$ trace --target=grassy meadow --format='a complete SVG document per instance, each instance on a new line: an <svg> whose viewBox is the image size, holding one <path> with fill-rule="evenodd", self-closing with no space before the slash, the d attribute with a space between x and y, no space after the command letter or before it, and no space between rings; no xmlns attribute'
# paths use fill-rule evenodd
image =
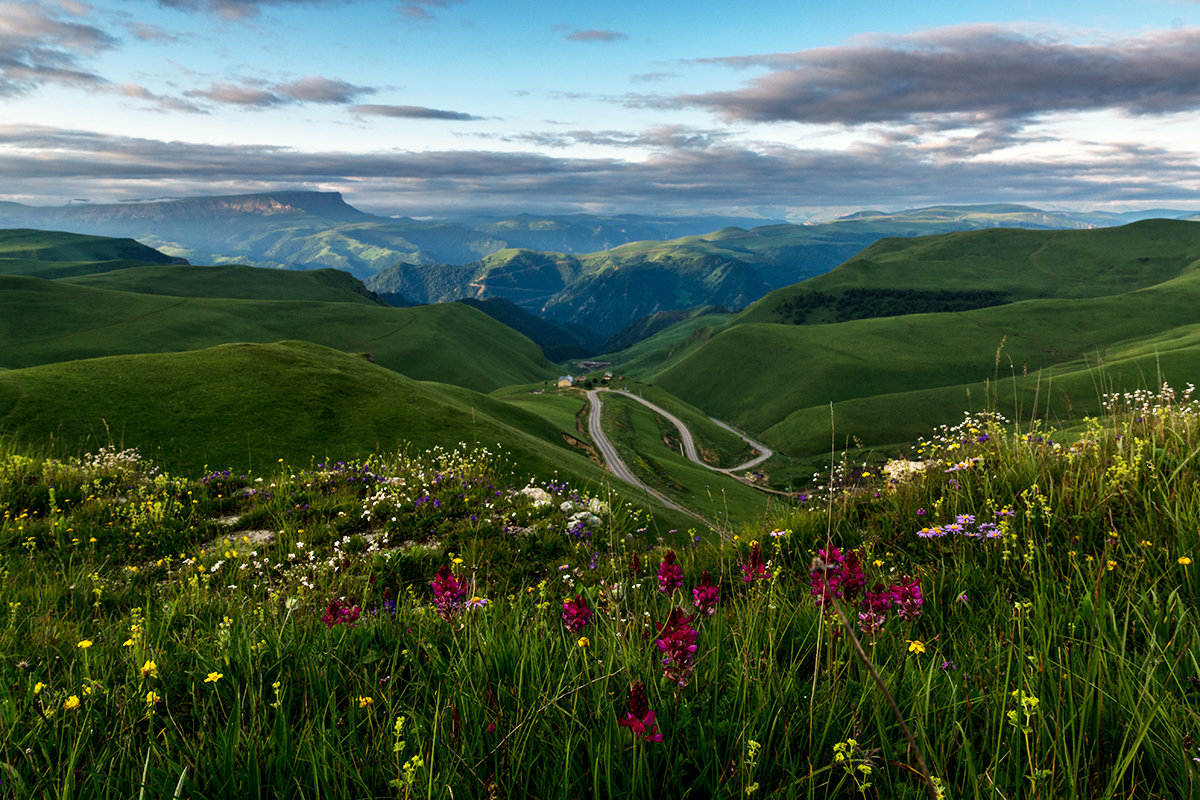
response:
<svg viewBox="0 0 1200 800"><path fill-rule="evenodd" d="M1166 388L1116 396L1071 439L983 412L928 433L906 458L883 466L839 463L820 476L804 506L719 538L661 542L642 511L561 483L532 483L485 449L401 451L353 463L271 464L253 472L165 473L134 452L106 448L74 459L7 444L0 455L0 587L6 619L0 634L0 787L11 797L656 797L967 798L1200 797L1200 631L1197 620L1200 580L1200 402Z"/></svg>

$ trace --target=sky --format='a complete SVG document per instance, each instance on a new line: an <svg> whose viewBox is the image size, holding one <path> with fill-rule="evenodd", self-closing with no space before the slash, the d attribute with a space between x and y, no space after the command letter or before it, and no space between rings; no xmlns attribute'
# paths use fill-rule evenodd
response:
<svg viewBox="0 0 1200 800"><path fill-rule="evenodd" d="M351 205L376 213L440 218L479 213L733 213L799 221L866 209L894 210L940 204L1011 202L1066 209L1200 208L1200 0L1007 0L880 0L716 2L712 0L606 0L585 4L504 0L0 0L0 199L35 205L112 202L301 189L341 192Z"/></svg>

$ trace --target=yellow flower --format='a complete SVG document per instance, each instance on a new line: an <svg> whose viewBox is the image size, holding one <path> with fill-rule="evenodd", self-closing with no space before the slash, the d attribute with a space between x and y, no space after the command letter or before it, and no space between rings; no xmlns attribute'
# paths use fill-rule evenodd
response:
<svg viewBox="0 0 1200 800"><path fill-rule="evenodd" d="M213 671L209 673L204 682L209 683L215 683L223 677L223 673Z"/></svg>
<svg viewBox="0 0 1200 800"><path fill-rule="evenodd" d="M1107 560L1107 570L1110 571L1114 570L1118 566L1118 562L1114 560Z"/></svg>
<svg viewBox="0 0 1200 800"><path fill-rule="evenodd" d="M161 698L155 691L151 690L145 696L145 701L147 705L153 705L159 702Z"/></svg>
<svg viewBox="0 0 1200 800"><path fill-rule="evenodd" d="M85 639L78 642L77 647L81 649L86 649L92 647L93 641Z"/></svg>
<svg viewBox="0 0 1200 800"><path fill-rule="evenodd" d="M877 559L873 561L873 566L877 568L884 566L884 561L880 559Z"/></svg>
<svg viewBox="0 0 1200 800"><path fill-rule="evenodd" d="M45 683L39 681L34 684L33 691L36 696L45 688Z"/></svg>
<svg viewBox="0 0 1200 800"><path fill-rule="evenodd" d="M141 668L141 674L143 678L149 677L156 678L158 677L158 672L156 663L152 660L147 660Z"/></svg>
<svg viewBox="0 0 1200 800"><path fill-rule="evenodd" d="M80 701L79 697L75 695L71 695L63 704L63 710L70 710L80 707Z"/></svg>
<svg viewBox="0 0 1200 800"><path fill-rule="evenodd" d="M373 698L368 696L359 696L358 701L360 709L361 708L367 707L373 704Z"/></svg>
<svg viewBox="0 0 1200 800"><path fill-rule="evenodd" d="M910 653L921 654L926 651L926 647L922 641L918 640L910 640L908 650Z"/></svg>
<svg viewBox="0 0 1200 800"><path fill-rule="evenodd" d="M1192 563L1192 559L1186 556L1182 556L1177 559L1178 564L1186 566Z"/></svg>
<svg viewBox="0 0 1200 800"><path fill-rule="evenodd" d="M579 647L584 648L588 647L591 643L587 636L579 638L577 644Z"/></svg>

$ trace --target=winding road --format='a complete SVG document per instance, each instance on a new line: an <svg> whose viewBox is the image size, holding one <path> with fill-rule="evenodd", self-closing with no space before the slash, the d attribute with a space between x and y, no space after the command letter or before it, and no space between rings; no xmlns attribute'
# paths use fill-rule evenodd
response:
<svg viewBox="0 0 1200 800"><path fill-rule="evenodd" d="M615 476L645 491L670 508L699 517L694 512L681 506L650 487L637 478L620 457L616 449L604 434L601 423L602 403L599 396L600 392L612 392L636 400L670 421L678 430L685 457L697 464L714 471L727 474L751 468L771 457L774 452L762 444L750 439L729 425L710 417L714 423L736 435L760 453L756 457L740 465L730 468L713 467L700 459L692 433L678 417L654 403L627 391L607 389L594 389L586 391L590 406L588 421L589 434L609 469Z"/></svg>

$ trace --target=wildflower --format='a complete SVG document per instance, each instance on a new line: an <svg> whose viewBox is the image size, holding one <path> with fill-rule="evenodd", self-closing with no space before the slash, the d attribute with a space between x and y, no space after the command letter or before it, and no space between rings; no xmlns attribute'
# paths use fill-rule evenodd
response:
<svg viewBox="0 0 1200 800"><path fill-rule="evenodd" d="M720 591L718 586L711 584L710 572L706 570L702 572L700 584L693 588L693 605L706 616L710 616L714 614L720 598Z"/></svg>
<svg viewBox="0 0 1200 800"><path fill-rule="evenodd" d="M629 710L624 719L618 720L618 725L630 728L635 737L639 736L644 740L650 742L663 742L663 735L658 731L655 724L656 712L649 709L642 682L637 681L631 687L628 705Z"/></svg>
<svg viewBox="0 0 1200 800"><path fill-rule="evenodd" d="M81 649L86 649L91 647L93 643L91 640L85 639L78 642L77 647Z"/></svg>
<svg viewBox="0 0 1200 800"><path fill-rule="evenodd" d="M213 671L209 673L206 678L204 682L207 683L215 683L223 677L223 673Z"/></svg>
<svg viewBox="0 0 1200 800"><path fill-rule="evenodd" d="M865 576L856 550L845 554L836 547L831 547L827 550L819 550L810 570L810 592L816 600L817 604L823 606L829 597L845 598L852 601L857 598L865 583Z"/></svg>
<svg viewBox="0 0 1200 800"><path fill-rule="evenodd" d="M161 698L155 691L152 690L147 692L145 696L145 701L146 705L151 706L155 705L159 702Z"/></svg>
<svg viewBox="0 0 1200 800"><path fill-rule="evenodd" d="M468 589L466 582L455 576L449 566L443 565L438 570L430 585L434 595L434 604L439 614L445 621L450 622L458 611L468 594Z"/></svg>
<svg viewBox="0 0 1200 800"><path fill-rule="evenodd" d="M920 640L910 640L908 651L915 654L922 654L927 651L924 643Z"/></svg>
<svg viewBox="0 0 1200 800"><path fill-rule="evenodd" d="M80 698L76 695L71 695L63 702L63 710L70 710L80 707Z"/></svg>
<svg viewBox="0 0 1200 800"><path fill-rule="evenodd" d="M895 584L890 588L894 602L902 619L910 621L920 615L923 599L918 580L906 577L902 578L900 583Z"/></svg>
<svg viewBox="0 0 1200 800"><path fill-rule="evenodd" d="M664 593L670 593L682 586L683 578L682 568L676 563L676 553L672 550L668 550L659 566L658 575L659 592Z"/></svg>
<svg viewBox="0 0 1200 800"><path fill-rule="evenodd" d="M143 678L151 677L156 679L158 676L158 671L156 663L152 660L147 660L142 667L140 671Z"/></svg>
<svg viewBox="0 0 1200 800"><path fill-rule="evenodd" d="M1186 556L1182 556L1177 559L1177 564L1185 566L1192 564L1192 559Z"/></svg>
<svg viewBox="0 0 1200 800"><path fill-rule="evenodd" d="M762 555L761 547L757 541L752 542L748 560L740 565L743 575L743 581L749 583L759 580L770 580L772 574L766 568Z"/></svg>
<svg viewBox="0 0 1200 800"><path fill-rule="evenodd" d="M581 648L585 648L591 645L590 639L585 636L579 638L577 642L577 646Z"/></svg>
<svg viewBox="0 0 1200 800"><path fill-rule="evenodd" d="M475 609L480 609L486 607L490 601L486 598L478 596L473 596L466 604L468 608Z"/></svg>
<svg viewBox="0 0 1200 800"><path fill-rule="evenodd" d="M45 688L45 684L40 681L35 683L33 690L33 694L38 695Z"/></svg>
<svg viewBox="0 0 1200 800"><path fill-rule="evenodd" d="M372 697L368 696L358 696L358 702L359 708L365 708L371 706L374 702Z"/></svg>
<svg viewBox="0 0 1200 800"><path fill-rule="evenodd" d="M685 615L683 609L673 608L666 623L656 624L661 634L655 643L663 656L664 675L682 688L688 684L694 666L694 658L698 648L697 642L698 632L690 626L694 616Z"/></svg>
<svg viewBox="0 0 1200 800"><path fill-rule="evenodd" d="M564 624L570 632L577 633L587 625L593 615L593 610L589 607L585 598L581 595L576 595L575 599L570 599L563 602L563 608L562 617Z"/></svg>
<svg viewBox="0 0 1200 800"><path fill-rule="evenodd" d="M344 624L348 627L356 627L362 611L359 606L342 605L341 601L337 599L332 599L326 609L325 614L321 616L321 621L331 628L338 624Z"/></svg>
<svg viewBox="0 0 1200 800"><path fill-rule="evenodd" d="M641 570L641 557L635 552L630 561L629 566L630 571L636 574Z"/></svg>

